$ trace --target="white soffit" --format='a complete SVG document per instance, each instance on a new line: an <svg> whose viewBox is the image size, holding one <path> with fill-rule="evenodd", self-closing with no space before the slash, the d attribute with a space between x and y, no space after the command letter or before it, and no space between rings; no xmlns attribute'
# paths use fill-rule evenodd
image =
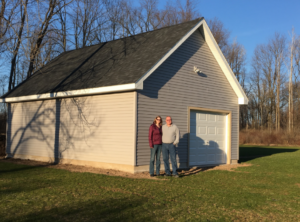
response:
<svg viewBox="0 0 300 222"><path fill-rule="evenodd" d="M87 95L91 95L108 93L117 92L131 91L134 90L139 89L135 83L130 83L132 84L127 84L121 85L102 87L85 89L60 92L49 93L34 95L6 98L2 99L2 102L16 102L27 101L38 100L55 98L68 97L80 96Z"/></svg>

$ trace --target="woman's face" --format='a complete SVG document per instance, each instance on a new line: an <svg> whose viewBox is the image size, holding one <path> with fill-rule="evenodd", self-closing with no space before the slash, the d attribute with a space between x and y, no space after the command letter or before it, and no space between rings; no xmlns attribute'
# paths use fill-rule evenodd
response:
<svg viewBox="0 0 300 222"><path fill-rule="evenodd" d="M161 118L159 117L157 117L156 120L156 124L159 124L161 122Z"/></svg>

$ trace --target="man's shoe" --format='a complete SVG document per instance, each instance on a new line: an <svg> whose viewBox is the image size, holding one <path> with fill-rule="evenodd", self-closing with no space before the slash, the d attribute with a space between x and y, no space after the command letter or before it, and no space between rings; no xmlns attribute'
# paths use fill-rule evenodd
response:
<svg viewBox="0 0 300 222"><path fill-rule="evenodd" d="M154 177L154 175L152 174L150 174L150 177Z"/></svg>
<svg viewBox="0 0 300 222"><path fill-rule="evenodd" d="M175 178L179 178L179 175L174 175Z"/></svg>
<svg viewBox="0 0 300 222"><path fill-rule="evenodd" d="M172 176L170 174L166 174L163 176L167 177Z"/></svg>

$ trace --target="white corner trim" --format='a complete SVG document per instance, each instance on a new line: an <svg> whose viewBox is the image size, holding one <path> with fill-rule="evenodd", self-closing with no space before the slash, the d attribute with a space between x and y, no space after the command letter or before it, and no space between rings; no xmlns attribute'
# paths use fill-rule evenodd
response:
<svg viewBox="0 0 300 222"><path fill-rule="evenodd" d="M133 83L129 84L127 84L111 86L94 88L75 90L60 92L49 93L34 95L6 98L2 99L0 102L4 103L11 102L16 102L27 101L38 100L56 98L70 97L88 95L92 95L108 93L117 92L131 91L132 90L141 89L142 85L137 86L137 84Z"/></svg>
<svg viewBox="0 0 300 222"><path fill-rule="evenodd" d="M248 100L245 101L245 98L241 97L242 98L238 98L238 104L243 105L244 105L248 104ZM247 99L247 98L246 97L246 99Z"/></svg>
<svg viewBox="0 0 300 222"><path fill-rule="evenodd" d="M241 104L248 104L248 99L244 91L239 83L236 78L226 59L214 38L206 22L204 20L203 24L203 28L206 42L214 56L217 61L230 84L236 94L238 98L238 103Z"/></svg>
<svg viewBox="0 0 300 222"><path fill-rule="evenodd" d="M133 94L134 105L133 108L134 109L133 112L133 166L137 166L136 155L137 157L137 119L138 121L137 116L137 108L138 110L137 101L137 91L134 91Z"/></svg>
<svg viewBox="0 0 300 222"><path fill-rule="evenodd" d="M138 85L140 84L154 72L169 56L178 48L198 29L205 21L204 19L201 19L188 33L169 50L156 64L141 77L136 83Z"/></svg>

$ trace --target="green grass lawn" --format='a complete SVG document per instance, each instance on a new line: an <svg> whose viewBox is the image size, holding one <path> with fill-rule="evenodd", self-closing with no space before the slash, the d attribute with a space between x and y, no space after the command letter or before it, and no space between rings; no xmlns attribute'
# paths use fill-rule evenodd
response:
<svg viewBox="0 0 300 222"><path fill-rule="evenodd" d="M206 171L196 174L176 179L158 180L132 179L88 173L79 173L43 167L34 167L0 162L0 221L300 221L300 148L293 148L259 147L252 147L253 152L249 152L250 146L241 146L240 153L246 156L259 156L265 152L271 155L250 160L242 160L242 162L252 163L252 166L239 168L234 171ZM268 149L280 149L273 151L267 152Z"/></svg>

